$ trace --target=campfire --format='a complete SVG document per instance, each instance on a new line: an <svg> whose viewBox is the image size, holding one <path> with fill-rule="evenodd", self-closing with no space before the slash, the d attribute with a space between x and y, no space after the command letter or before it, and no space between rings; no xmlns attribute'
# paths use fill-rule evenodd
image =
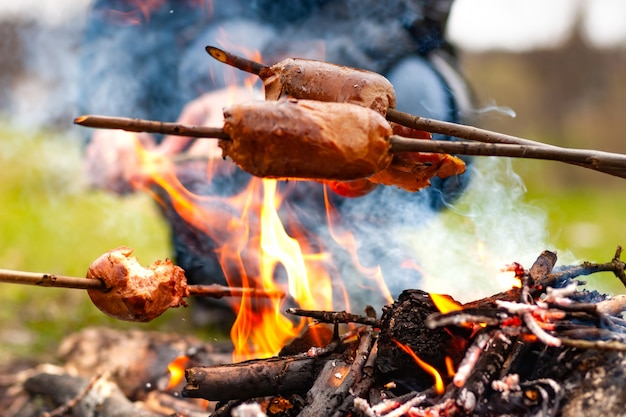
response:
<svg viewBox="0 0 626 417"><path fill-rule="evenodd" d="M466 164L455 155L483 155L551 159L626 178L626 156L596 151L566 149L474 128L419 117L394 110L394 90L381 75L315 61L289 59L269 67L209 46L210 56L261 78L268 100L233 105L225 109L223 129L153 121L85 115L74 120L80 126L126 130L131 141L137 131L217 140L222 152L209 160L183 160L183 164L200 164L205 172L232 172L233 162L254 176L244 188L223 196L201 197L186 189L176 162L137 146L142 172L135 186L152 194L168 216L180 219L202 250L216 252L227 285L204 286L187 283L184 271L166 259L144 268L132 257L132 248L115 248L94 261L85 278L0 270L0 281L86 290L94 304L107 315L126 321L149 321L169 309L185 305L190 297L225 298L235 314L230 343L205 343L191 337L144 332L89 329L67 338L59 348L64 366L31 368L8 379L6 394L11 415L73 415L354 416L486 416L619 415L626 401L615 385L620 384L626 348L625 296L610 297L580 287L580 276L610 271L626 286L625 266L619 246L609 262L559 266L555 252L543 251L532 265L510 264L506 268L514 283L509 290L463 304L449 296L407 287L394 299L380 268L360 264L355 236L343 227L333 206L332 193L357 199L378 187L394 186L413 192L429 186L431 179L462 175ZM324 183L324 219L333 248L352 262L349 266L333 264L333 252L288 206L279 217L284 190L306 180ZM457 142L430 141L430 133L445 133L465 140ZM342 275L353 272L361 289L342 287ZM279 188L275 179L290 179L285 187ZM398 265L396 269L415 270L414 266ZM355 311L352 305L371 304Z"/></svg>

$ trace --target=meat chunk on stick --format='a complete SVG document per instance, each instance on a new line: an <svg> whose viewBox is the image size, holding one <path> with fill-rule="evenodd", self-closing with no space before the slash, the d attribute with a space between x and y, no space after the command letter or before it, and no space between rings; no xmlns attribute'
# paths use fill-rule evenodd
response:
<svg viewBox="0 0 626 417"><path fill-rule="evenodd" d="M122 246L109 251L98 258L90 265L87 274L87 278L100 279L111 289L107 292L96 290L88 290L89 296L96 307L106 314L119 320L130 321L147 322L159 316L169 308L188 305L183 299L189 295L185 275L183 269L175 265L169 260L163 261L159 260L145 268L141 266L136 258L131 256L134 249Z"/></svg>
<svg viewBox="0 0 626 417"><path fill-rule="evenodd" d="M259 177L312 179L317 180L352 180L370 177L388 166L392 159L389 140L393 132L385 118L371 109L347 103L335 103L310 100L282 99L277 101L255 101L230 106L224 110L224 131L230 136L230 140L220 140L219 144L223 151L223 155L229 157L244 170Z"/></svg>

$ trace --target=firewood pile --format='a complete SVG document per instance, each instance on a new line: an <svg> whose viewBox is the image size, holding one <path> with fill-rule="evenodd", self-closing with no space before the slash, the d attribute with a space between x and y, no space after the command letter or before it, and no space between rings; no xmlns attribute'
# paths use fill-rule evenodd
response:
<svg viewBox="0 0 626 417"><path fill-rule="evenodd" d="M324 342L322 346L313 346L308 332L288 345L276 357L230 363L230 345L217 343L207 344L190 337L137 331L121 332L108 329L88 329L67 338L58 350L62 365L40 365L23 370L6 372L0 377L3 409L11 416L114 416L129 415L152 416L172 415L207 416L471 416L622 416L626 401L622 388L626 358L626 323L620 314L626 309L626 296L608 296L581 288L579 277L608 270L626 284L625 266L619 247L612 261L603 264L585 263L575 266L556 266L556 255L545 250L528 270L518 264L510 265L521 282L519 287L462 305L445 295L429 294L420 290L405 290L393 304L384 307L380 318L372 310L361 316L345 312L290 309L287 313L313 318ZM184 381L176 382L175 375L184 371Z"/></svg>

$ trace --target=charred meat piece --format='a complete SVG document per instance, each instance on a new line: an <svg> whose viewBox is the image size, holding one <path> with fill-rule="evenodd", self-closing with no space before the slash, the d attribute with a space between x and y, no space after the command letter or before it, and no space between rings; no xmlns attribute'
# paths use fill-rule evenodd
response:
<svg viewBox="0 0 626 417"><path fill-rule="evenodd" d="M110 290L106 292L97 290L89 290L88 294L96 307L106 314L119 320L139 322L147 322L159 316L168 309L172 307L187 306L184 297L188 297L188 290L184 271L169 260L162 261L158 260L153 264L145 268L141 266L136 258L131 256L133 249L123 246L109 251L98 258L90 265L87 274L87 278L94 279L102 279Z"/></svg>

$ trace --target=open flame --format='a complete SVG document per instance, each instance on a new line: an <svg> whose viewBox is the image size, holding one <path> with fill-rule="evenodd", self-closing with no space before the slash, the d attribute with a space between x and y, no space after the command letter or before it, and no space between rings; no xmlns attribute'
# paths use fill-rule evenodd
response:
<svg viewBox="0 0 626 417"><path fill-rule="evenodd" d="M450 296L431 293L430 296L436 308L443 314L454 311L462 310L462 305L451 298Z"/></svg>
<svg viewBox="0 0 626 417"><path fill-rule="evenodd" d="M183 381L185 374L185 370L189 362L189 358L185 355L181 355L176 358L168 364L167 368L170 375L169 381L166 390L174 389Z"/></svg>
<svg viewBox="0 0 626 417"><path fill-rule="evenodd" d="M440 373L432 366L418 357L418 356L409 346L402 343L394 339L393 340L396 345L411 357L421 368L432 376L434 380L435 390L438 395L442 395L445 391L445 385L442 378Z"/></svg>
<svg viewBox="0 0 626 417"><path fill-rule="evenodd" d="M319 207L326 212L314 214L321 217L315 225L303 223L300 213L286 201L288 194L298 184L294 181L280 184L275 180L250 178L247 184L228 194L197 195L187 189L179 177L175 160L168 155L143 148L135 133L126 133L134 138L139 159L133 184L135 188L145 190L167 210L174 211L175 215L196 231L203 234L214 243L214 251L228 285L235 287L247 287L278 295L261 299L247 294L239 298L228 300L236 316L230 335L234 345L233 360L242 360L275 355L288 341L301 333L310 320L304 318L294 319L283 314L289 306L313 310L331 310L337 306L348 310L350 295L340 278L343 266L335 264L335 249L345 253L358 282L362 292L386 302L393 302L379 267L365 267L359 261L356 238L343 228L337 211L333 206L326 186ZM203 154L206 165L206 179L210 186L216 181L236 174L233 162L222 160L221 152L214 142L202 142L209 154ZM222 99L235 98L240 87L233 87L233 93L222 95ZM317 228L325 226L325 241ZM211 124L217 122L212 114ZM280 293L289 295L282 299ZM182 153L178 158L187 157Z"/></svg>

